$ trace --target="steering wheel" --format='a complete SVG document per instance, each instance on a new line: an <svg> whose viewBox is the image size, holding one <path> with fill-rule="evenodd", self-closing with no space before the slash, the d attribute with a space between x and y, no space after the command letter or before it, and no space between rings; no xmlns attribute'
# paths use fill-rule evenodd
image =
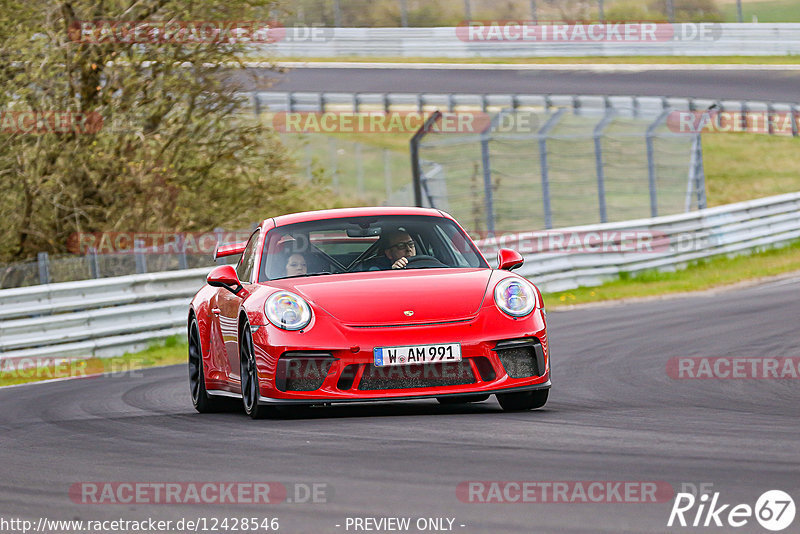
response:
<svg viewBox="0 0 800 534"><path fill-rule="evenodd" d="M407 257L408 263L406 268L414 268L437 267L446 267L446 265L435 257L428 255L414 255L416 256Z"/></svg>

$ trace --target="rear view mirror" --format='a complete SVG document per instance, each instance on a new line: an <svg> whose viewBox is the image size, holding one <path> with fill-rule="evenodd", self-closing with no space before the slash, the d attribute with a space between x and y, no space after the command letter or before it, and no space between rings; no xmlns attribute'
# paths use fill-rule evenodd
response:
<svg viewBox="0 0 800 534"><path fill-rule="evenodd" d="M235 270L232 265L223 265L215 268L211 271L207 277L207 282L210 286L217 287L222 287L237 295L240 292L243 286L239 280Z"/></svg>
<svg viewBox="0 0 800 534"><path fill-rule="evenodd" d="M511 271L523 265L524 261L523 257L516 251L511 249L500 249L498 252L498 269Z"/></svg>

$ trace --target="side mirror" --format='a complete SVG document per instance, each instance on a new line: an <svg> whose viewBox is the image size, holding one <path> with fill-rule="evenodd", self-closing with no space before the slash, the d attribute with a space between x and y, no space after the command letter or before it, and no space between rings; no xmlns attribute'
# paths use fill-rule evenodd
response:
<svg viewBox="0 0 800 534"><path fill-rule="evenodd" d="M524 260L520 253L511 249L500 249L498 252L498 269L511 271L523 265Z"/></svg>
<svg viewBox="0 0 800 534"><path fill-rule="evenodd" d="M235 294L237 294L241 291L243 287L237 276L235 269L230 265L223 265L215 268L211 271L207 277L207 282L210 286L217 287L222 287L230 291Z"/></svg>

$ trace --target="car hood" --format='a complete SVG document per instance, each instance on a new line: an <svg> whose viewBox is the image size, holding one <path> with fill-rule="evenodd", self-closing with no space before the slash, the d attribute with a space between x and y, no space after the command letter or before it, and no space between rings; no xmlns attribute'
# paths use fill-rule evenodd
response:
<svg viewBox="0 0 800 534"><path fill-rule="evenodd" d="M293 279L290 289L303 297L315 308L321 308L343 324L355 326L416 324L450 321L468 318L476 315L482 304L491 275L492 269L431 269L429 270L389 271L358 273Z"/></svg>

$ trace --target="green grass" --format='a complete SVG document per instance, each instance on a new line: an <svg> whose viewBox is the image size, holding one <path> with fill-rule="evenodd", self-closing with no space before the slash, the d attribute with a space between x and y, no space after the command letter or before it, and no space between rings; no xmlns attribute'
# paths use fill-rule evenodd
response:
<svg viewBox="0 0 800 534"><path fill-rule="evenodd" d="M757 18L757 21L762 23L775 22L800 22L800 3L795 0L762 1L752 2L754 1L742 0L743 22L747 23L752 22L754 14ZM738 17L736 3L734 2L721 6L721 11L723 16L723 20L727 22L738 22Z"/></svg>
<svg viewBox="0 0 800 534"><path fill-rule="evenodd" d="M708 205L715 206L785 193L800 191L800 138L784 137L741 133L729 134L717 133L703 135L704 166L706 175Z"/></svg>
<svg viewBox="0 0 800 534"><path fill-rule="evenodd" d="M371 57L359 56L304 58L295 57L279 58L284 62L358 62L401 63L443 63L466 64L622 64L724 64L762 65L787 64L793 65L800 64L800 55L778 55L776 56L635 56L573 57L480 57L460 58L438 57ZM258 60L257 56L253 57L249 60Z"/></svg>
<svg viewBox="0 0 800 534"><path fill-rule="evenodd" d="M19 362L12 362L5 360L0 363L0 386L6 386L62 378L77 377L101 374L106 375L117 373L136 373L145 368L163 366L187 362L188 345L177 337L173 336L161 342L155 342L149 347L143 351L134 353L127 353L122 356L109 358L65 359L51 358L51 364L33 368L28 364L19 369Z"/></svg>
<svg viewBox="0 0 800 534"><path fill-rule="evenodd" d="M572 305L661 295L705 290L729 285L748 280L762 278L800 270L800 241L795 241L783 247L731 258L724 256L709 259L688 264L685 269L672 272L647 271L634 275L625 275L618 279L596 287L584 287L561 292L543 294L546 306L550 309Z"/></svg>

